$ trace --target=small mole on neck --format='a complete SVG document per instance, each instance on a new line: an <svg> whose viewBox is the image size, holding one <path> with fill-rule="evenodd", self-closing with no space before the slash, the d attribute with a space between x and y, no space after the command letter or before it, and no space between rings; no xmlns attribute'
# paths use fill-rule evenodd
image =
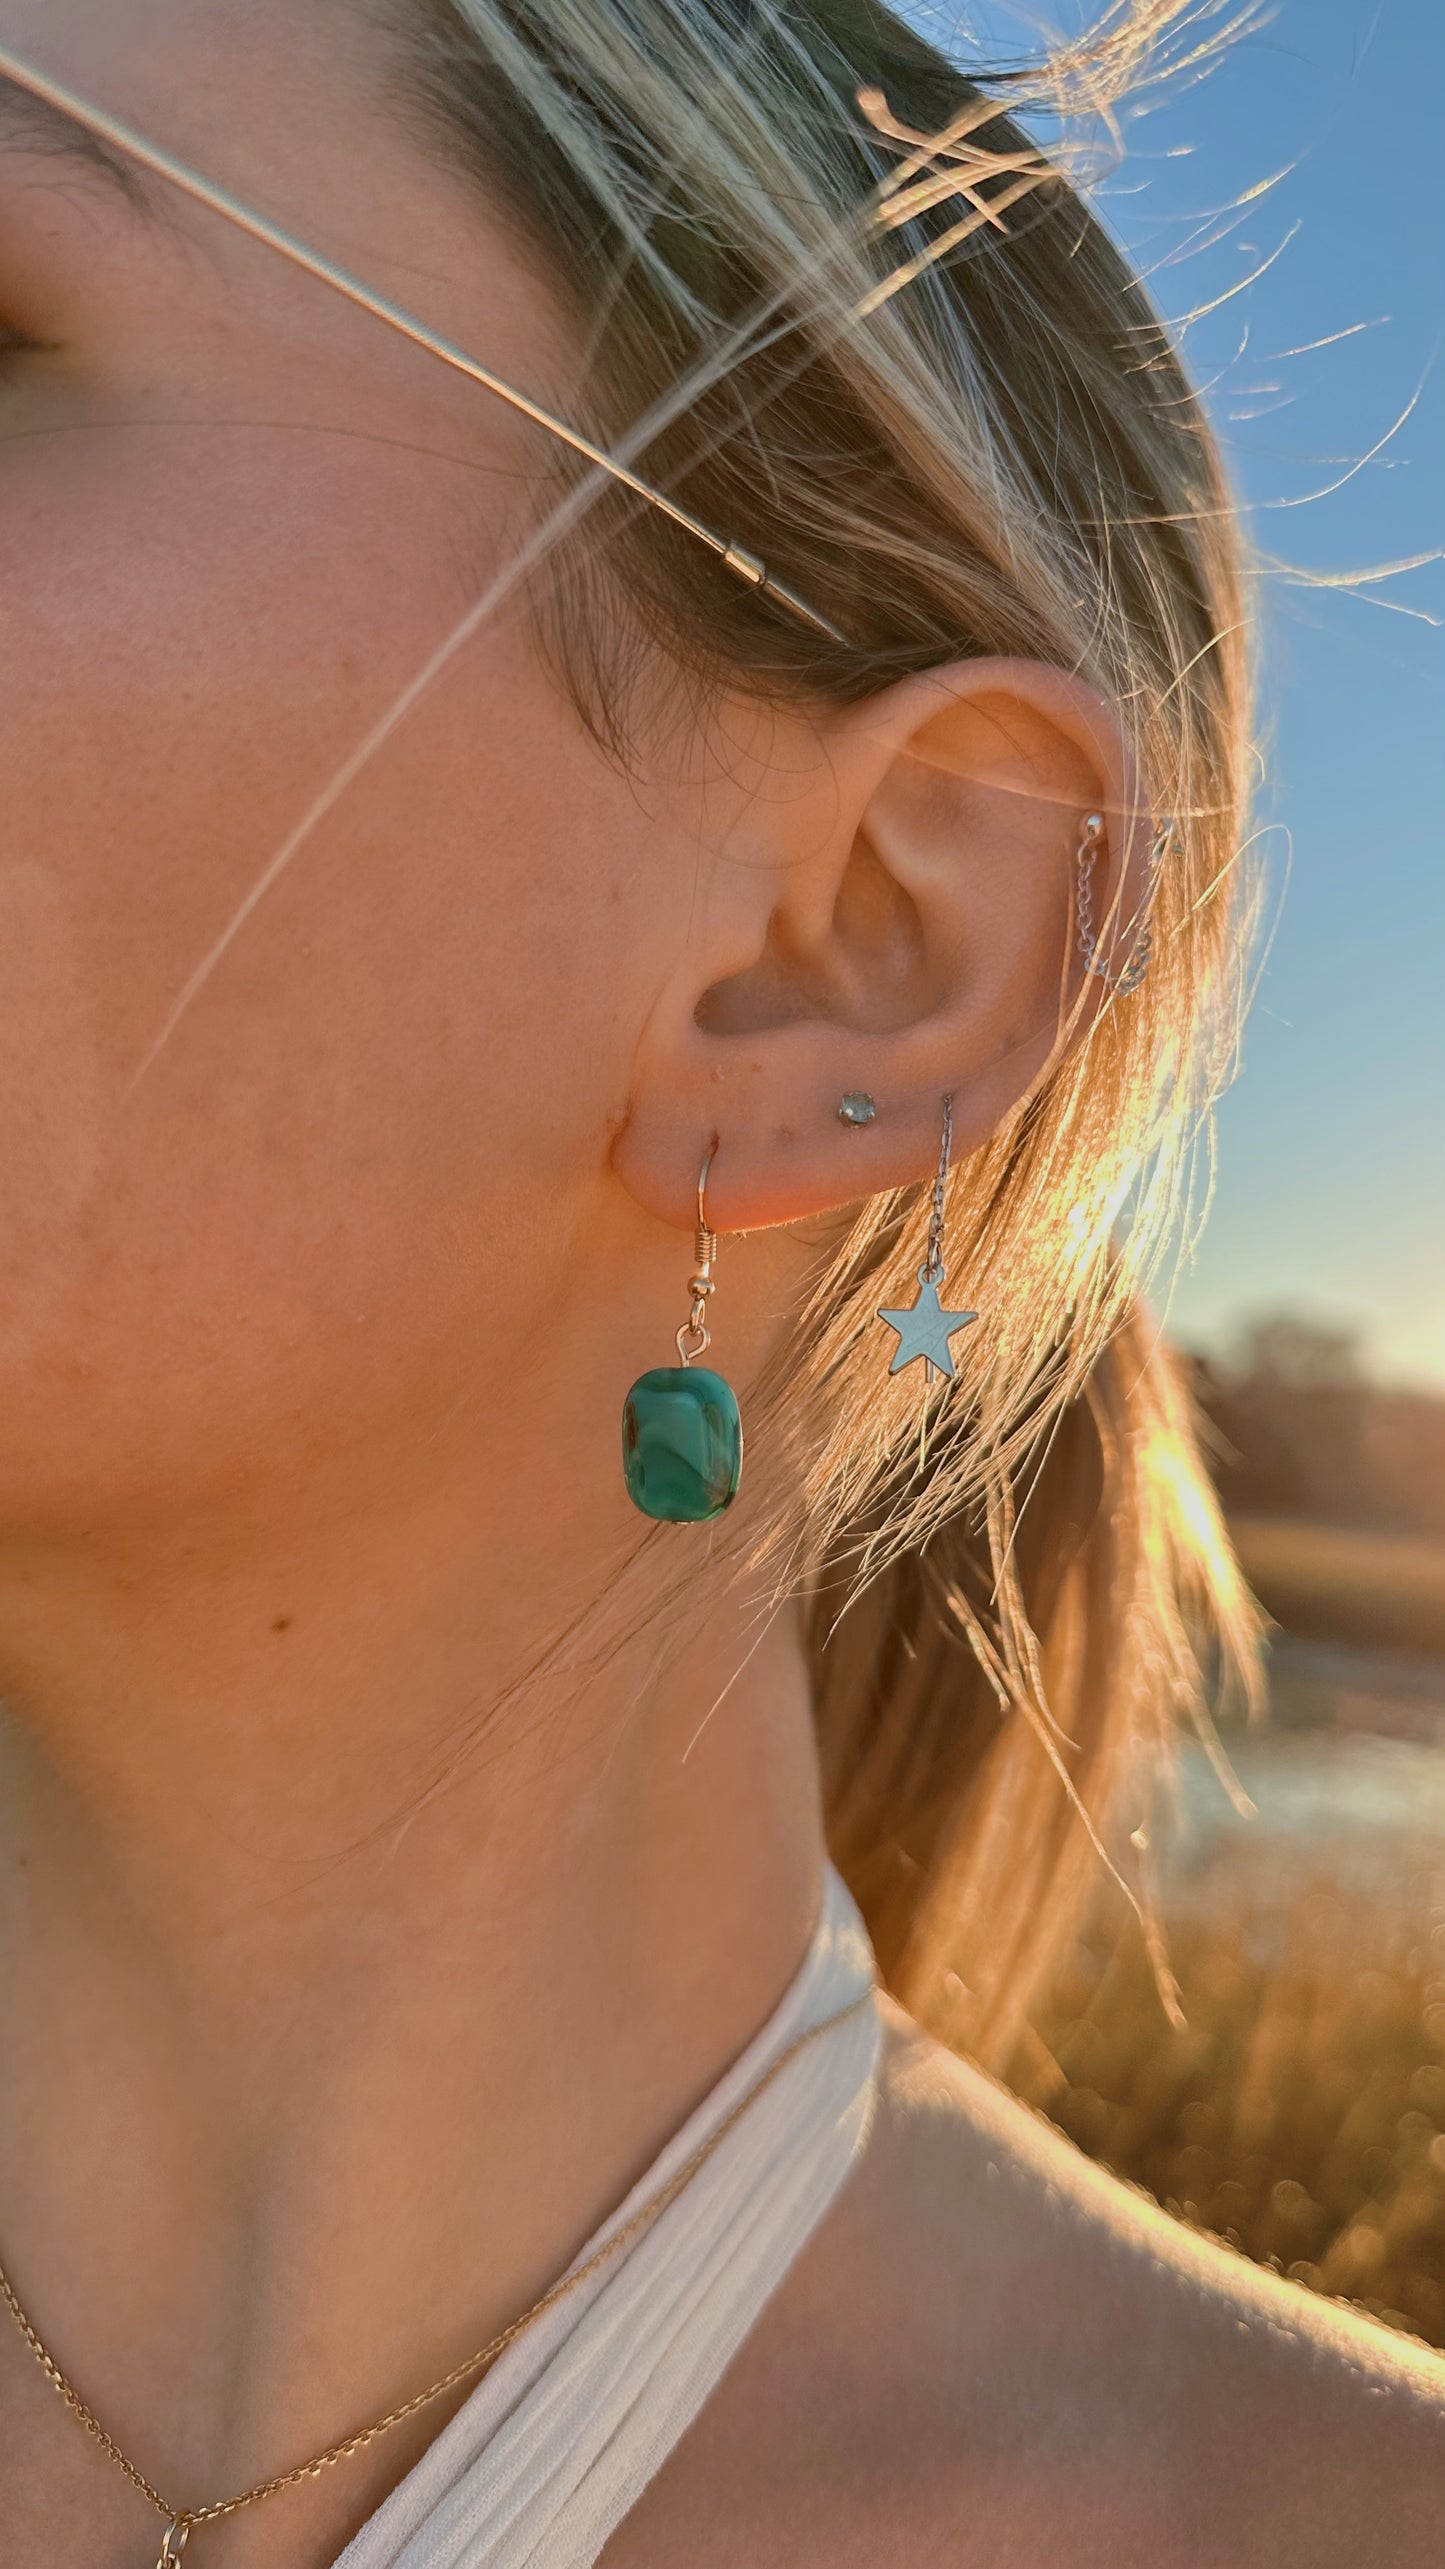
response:
<svg viewBox="0 0 1445 2569"><path fill-rule="evenodd" d="M271 1626L273 1634L282 1634L291 1630L293 1618L289 1615L282 1615L273 1619Z"/></svg>

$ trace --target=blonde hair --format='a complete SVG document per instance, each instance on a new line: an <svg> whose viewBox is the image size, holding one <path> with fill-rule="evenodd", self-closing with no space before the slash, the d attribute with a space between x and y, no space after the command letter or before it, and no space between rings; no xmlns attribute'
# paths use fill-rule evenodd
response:
<svg viewBox="0 0 1445 2569"><path fill-rule="evenodd" d="M805 1586L830 1844L866 1915L887 1983L940 2036L1001 2062L1072 1918L1127 1776L1201 1710L1208 1667L1249 1668L1254 1625L1199 1458L1185 1391L1140 1297L1236 1033L1248 680L1238 536L1208 429L1163 323L1055 154L1046 160L980 77L967 78L876 0L394 0L408 50L408 94L572 291L588 332L582 414L596 437L766 562L847 637L837 642L751 595L657 513L603 489L549 557L539 622L557 669L600 738L624 753L631 683L658 644L694 681L839 702L966 654L1015 653L1081 672L1118 711L1149 809L1175 824L1154 897L1152 971L1138 995L1109 1002L1085 1038L951 1180L950 1265L981 1313L921 1464L916 1390L882 1373L873 1307L922 1256L926 1190L871 1200L826 1256L764 1397L773 1449L789 1456L788 1493L765 1544ZM1114 7L1099 34L1004 88L1034 107L1106 111L1183 8Z"/></svg>

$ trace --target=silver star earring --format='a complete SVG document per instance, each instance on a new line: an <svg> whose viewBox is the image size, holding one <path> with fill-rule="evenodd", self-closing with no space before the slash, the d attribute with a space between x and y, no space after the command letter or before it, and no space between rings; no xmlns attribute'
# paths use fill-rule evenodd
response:
<svg viewBox="0 0 1445 2569"><path fill-rule="evenodd" d="M940 1292L946 1273L943 1255L946 1186L952 1155L952 1095L943 1100L942 1144L934 1188L926 1258L918 1273L919 1292L912 1307L880 1308L876 1316L897 1334L899 1342L888 1370L894 1375L919 1358L925 1361L927 1384L937 1375L950 1379L956 1375L949 1340L979 1316L974 1311L949 1311L940 1307Z"/></svg>

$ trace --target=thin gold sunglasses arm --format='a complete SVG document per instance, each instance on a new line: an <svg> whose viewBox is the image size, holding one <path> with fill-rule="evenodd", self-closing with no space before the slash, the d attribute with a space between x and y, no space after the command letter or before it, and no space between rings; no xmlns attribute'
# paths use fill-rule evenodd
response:
<svg viewBox="0 0 1445 2569"><path fill-rule="evenodd" d="M124 123L1 45L0 70L15 84L385 323L522 414L708 547L734 576L787 608L794 616L831 640L846 645L846 636L786 585L771 576L758 558L697 519L623 463L413 316Z"/></svg>

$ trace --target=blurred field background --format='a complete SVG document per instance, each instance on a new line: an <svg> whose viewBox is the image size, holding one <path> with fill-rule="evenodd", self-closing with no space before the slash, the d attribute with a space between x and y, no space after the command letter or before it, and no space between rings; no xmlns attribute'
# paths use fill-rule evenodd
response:
<svg viewBox="0 0 1445 2569"><path fill-rule="evenodd" d="M1373 1384L1350 1334L1282 1316L1255 1323L1229 1356L1195 1359L1196 1390L1211 1429L1218 1480L1250 1580L1273 1619L1266 1721L1224 1735L1226 1754L1258 1817L1235 1812L1200 1749L1186 1749L1178 1825L1162 1855L1162 1913L1187 2025L1169 2027L1129 1912L1107 1884L1013 2067L1012 2083L1091 2155L1149 2190L1171 2211L1300 2281L1445 2349L1445 1396Z"/></svg>

